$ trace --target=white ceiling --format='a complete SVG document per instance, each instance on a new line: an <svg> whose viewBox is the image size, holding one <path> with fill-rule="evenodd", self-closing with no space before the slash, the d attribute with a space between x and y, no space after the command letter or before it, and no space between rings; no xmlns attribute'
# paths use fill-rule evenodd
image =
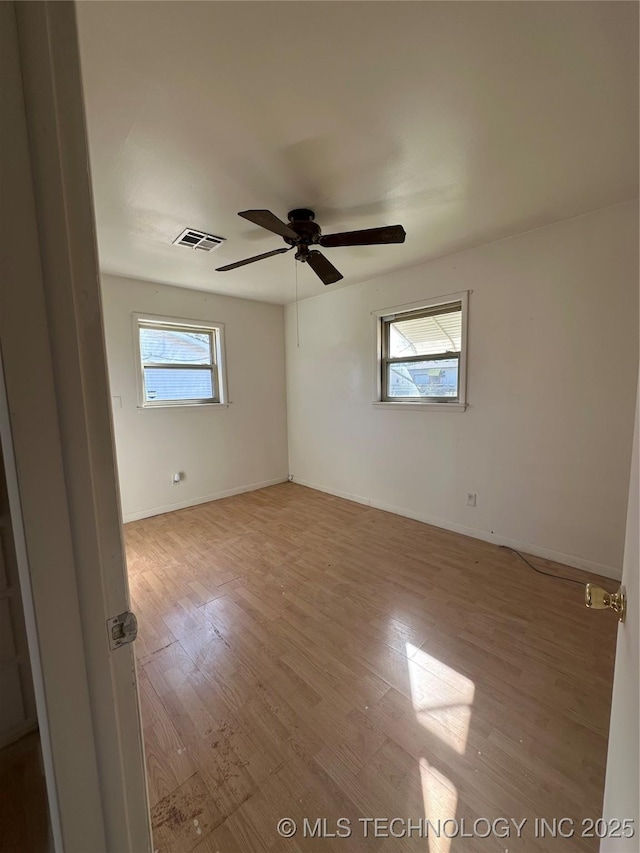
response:
<svg viewBox="0 0 640 853"><path fill-rule="evenodd" d="M346 277L336 288L637 196L638 170L638 4L629 2L80 2L78 14L101 265L106 272L269 301L293 300L297 265L301 298L326 290L309 268L285 254L224 274L214 267L283 246L282 239L237 217L238 210L267 207L283 219L292 207L311 206L325 233L399 223L408 231L405 245L323 250ZM228 243L210 255L170 244L186 226L226 237Z"/></svg>

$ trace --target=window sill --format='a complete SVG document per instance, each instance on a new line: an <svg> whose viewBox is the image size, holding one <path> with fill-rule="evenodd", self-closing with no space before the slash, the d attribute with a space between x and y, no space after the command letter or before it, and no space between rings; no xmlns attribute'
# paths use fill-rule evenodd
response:
<svg viewBox="0 0 640 853"><path fill-rule="evenodd" d="M138 404L137 408L139 412L158 410L193 408L215 408L219 409L226 408L231 404L229 402L213 403L188 403L162 403L151 405L142 405Z"/></svg>
<svg viewBox="0 0 640 853"><path fill-rule="evenodd" d="M465 411L468 404L464 403L446 403L438 402L434 403L422 402L414 402L400 401L396 402L384 401L373 401L372 405L379 408L398 409L411 410L416 411L420 410L441 411Z"/></svg>

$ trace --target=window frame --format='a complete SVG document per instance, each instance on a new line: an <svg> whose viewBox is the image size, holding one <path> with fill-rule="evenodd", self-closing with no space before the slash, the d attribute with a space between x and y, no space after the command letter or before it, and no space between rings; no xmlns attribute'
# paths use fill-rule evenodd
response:
<svg viewBox="0 0 640 853"><path fill-rule="evenodd" d="M228 406L224 338L224 327L223 323L138 313L132 313L132 319L136 372L138 403L138 409L178 408L187 407L224 407ZM160 330L191 332L210 335L211 362L203 365L189 364L143 363L140 344L140 328L154 328ZM150 400L146 398L145 368L166 369L211 370L213 397L195 398L180 400Z"/></svg>
<svg viewBox="0 0 640 853"><path fill-rule="evenodd" d="M466 374L467 354L468 298L470 291L463 291L447 295L396 306L372 312L375 320L375 342L376 350L374 396L373 405L383 407L418 409L465 410L467 406L466 396L467 386ZM459 353L442 353L392 358L388 356L391 323L396 320L412 319L436 313L441 309L455 310L453 306L460 304L461 316L461 347ZM449 360L458 358L458 397L389 397L387 392L388 374L388 364L398 363Z"/></svg>

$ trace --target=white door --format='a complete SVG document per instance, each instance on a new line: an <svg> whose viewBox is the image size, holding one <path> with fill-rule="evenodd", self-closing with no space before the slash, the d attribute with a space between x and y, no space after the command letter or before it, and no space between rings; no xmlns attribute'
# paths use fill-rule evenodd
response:
<svg viewBox="0 0 640 853"><path fill-rule="evenodd" d="M1 74L0 345L3 381L0 385L0 426L22 590L56 850L74 853L147 853L151 844L134 656L130 644L111 650L106 620L128 610L129 598L123 549L101 314L100 293L74 6L67 2L26 3L0 2Z"/></svg>
<svg viewBox="0 0 640 853"><path fill-rule="evenodd" d="M622 582L627 596L627 614L625 622L619 626L616 655L605 788L604 811L605 829L613 825L612 833L618 834L616 820L633 820L635 833L632 838L605 837L601 845L601 853L637 853L640 849L640 707L640 684L639 680L640 660L640 623L639 500L639 470L640 466L638 425L640 397L637 401L624 559Z"/></svg>

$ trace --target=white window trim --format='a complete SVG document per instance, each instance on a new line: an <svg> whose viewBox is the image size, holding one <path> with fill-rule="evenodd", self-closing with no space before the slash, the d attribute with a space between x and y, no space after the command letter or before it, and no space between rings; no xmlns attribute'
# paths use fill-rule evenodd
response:
<svg viewBox="0 0 640 853"><path fill-rule="evenodd" d="M379 408L400 409L407 411L464 411L467 407L467 358L468 304L470 291L463 291L433 298L389 307L371 312L374 319L375 367L373 398L372 405ZM392 401L382 399L382 321L392 315L426 309L449 304L453 302L460 302L462 307L461 348L459 363L459 398L455 402L431 401L426 398L415 402L406 400Z"/></svg>
<svg viewBox="0 0 640 853"><path fill-rule="evenodd" d="M229 404L227 386L225 336L225 328L224 323L133 312L132 317L132 327L134 342L134 351L136 362L136 381L137 387L138 409L147 411L151 410L185 408L227 408ZM188 327L216 332L212 339L215 348L213 369L217 370L217 378L219 390L219 401L163 401L153 402L145 400L144 371L140 348L139 325L142 322L156 323L165 326Z"/></svg>

